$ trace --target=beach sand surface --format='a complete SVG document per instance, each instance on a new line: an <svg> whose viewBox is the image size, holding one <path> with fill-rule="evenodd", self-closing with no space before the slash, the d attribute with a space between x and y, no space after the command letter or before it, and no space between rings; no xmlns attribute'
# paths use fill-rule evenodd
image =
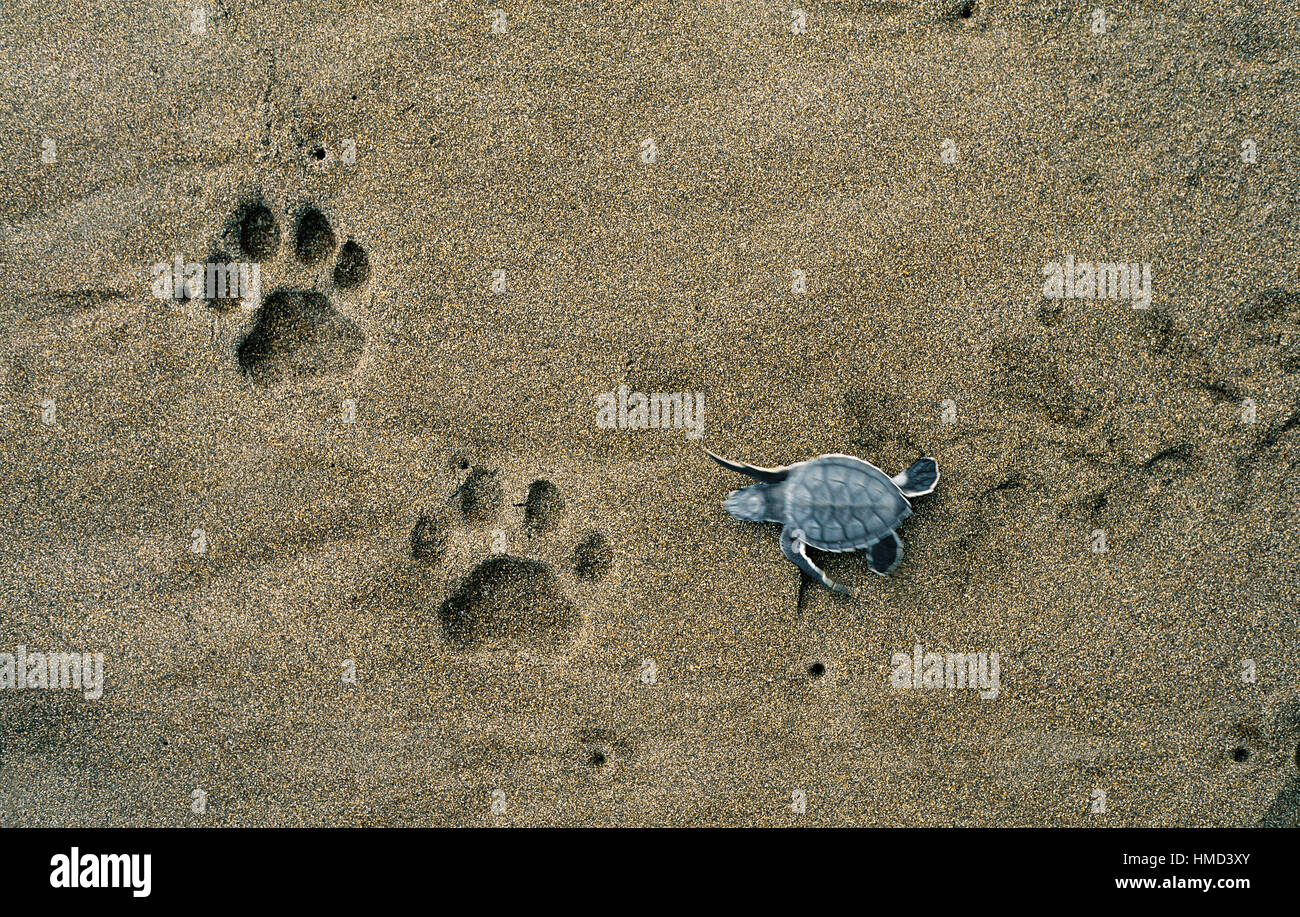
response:
<svg viewBox="0 0 1300 917"><path fill-rule="evenodd" d="M111 2L63 5L7 0L0 27L0 651L103 653L104 691L0 690L0 821L8 825L988 825L1111 826L1296 824L1299 817L1300 287L1296 255L1300 13L1287 3L1131 2L1110 6L1100 35L1084 2L810 2L799 34L789 3L512 3L502 8L450 2ZM778 549L778 527L733 520L721 501L745 480L710 463L700 447L764 467L849 452L894 473L929 454L943 478L902 525L903 563L882 579L860 554L819 556L832 578L864 590L853 600L805 582ZM259 265L261 308L153 296L153 265L223 256ZM1044 266L1065 260L1151 264L1151 302L1043 296ZM619 391L700 394L702 438L685 429L607 429L596 422L599 398ZM895 655L997 652L999 692L895 687Z"/></svg>

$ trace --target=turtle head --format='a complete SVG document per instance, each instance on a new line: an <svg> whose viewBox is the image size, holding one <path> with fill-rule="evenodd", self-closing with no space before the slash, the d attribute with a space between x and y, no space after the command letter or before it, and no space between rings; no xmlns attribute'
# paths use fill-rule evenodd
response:
<svg viewBox="0 0 1300 917"><path fill-rule="evenodd" d="M724 504L727 511L736 518L746 521L759 522L782 521L782 501L780 493L780 484L772 484L758 483L733 491L729 494Z"/></svg>

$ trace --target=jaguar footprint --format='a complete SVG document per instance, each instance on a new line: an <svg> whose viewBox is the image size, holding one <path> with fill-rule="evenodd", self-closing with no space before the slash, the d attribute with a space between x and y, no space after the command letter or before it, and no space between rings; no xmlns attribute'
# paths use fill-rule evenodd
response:
<svg viewBox="0 0 1300 917"><path fill-rule="evenodd" d="M300 268L317 268L334 258L333 268L321 289L285 285L272 291L259 306L252 323L238 344L235 357L242 372L258 385L268 387L298 379L352 374L363 355L367 339L359 324L338 308L339 291L350 292L363 288L371 278L369 254L361 244L350 238L340 246L331 221L314 205L305 205L296 216L292 242L295 260ZM266 203L259 200L245 205L232 218L228 237L245 257L263 264L275 258L280 249L282 236L279 220Z"/></svg>
<svg viewBox="0 0 1300 917"><path fill-rule="evenodd" d="M446 643L461 650L520 648L531 650L561 649L571 643L582 626L582 615L566 588L566 579L593 581L601 579L613 565L613 550L603 533L586 530L569 552L564 500L557 486L547 480L538 480L529 485L525 501L514 505L523 509L518 532L508 535L504 528L492 531L493 540L502 548L474 565L437 606L437 624ZM497 523L504 500L498 472L475 465L453 495L463 525L470 530ZM411 557L429 569L443 563L455 525L448 512L421 516L410 536ZM527 551L506 552L505 544L527 544Z"/></svg>

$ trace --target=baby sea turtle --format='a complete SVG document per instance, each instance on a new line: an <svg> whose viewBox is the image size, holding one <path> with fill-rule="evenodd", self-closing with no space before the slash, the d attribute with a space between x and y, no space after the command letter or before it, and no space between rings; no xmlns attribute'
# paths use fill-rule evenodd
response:
<svg viewBox="0 0 1300 917"><path fill-rule="evenodd" d="M806 546L837 554L870 548L872 572L882 575L890 573L901 561L902 545L894 529L913 512L908 498L931 493L940 476L934 459L924 456L906 470L892 479L871 463L849 455L829 454L780 468L762 468L726 460L706 449L706 453L723 467L749 476L760 482L731 492L724 505L729 514L746 521L782 523L781 544L784 555L805 573L829 589L856 597L861 589L846 587L833 581L807 557Z"/></svg>

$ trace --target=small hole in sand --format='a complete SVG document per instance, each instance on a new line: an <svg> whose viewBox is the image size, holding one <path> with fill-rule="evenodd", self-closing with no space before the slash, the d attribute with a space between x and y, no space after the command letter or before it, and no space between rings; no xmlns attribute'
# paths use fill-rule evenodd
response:
<svg viewBox="0 0 1300 917"><path fill-rule="evenodd" d="M1240 746L1233 749L1232 754L1233 760L1239 763L1245 763L1250 757L1250 752L1247 748Z"/></svg>
<svg viewBox="0 0 1300 917"><path fill-rule="evenodd" d="M976 6L975 0L964 0L959 5L957 9L958 16L962 18L970 18L974 13Z"/></svg>
<svg viewBox="0 0 1300 917"><path fill-rule="evenodd" d="M816 661L807 666L807 671L810 676L815 679L822 677L825 674L826 668L823 662Z"/></svg>
<svg viewBox="0 0 1300 917"><path fill-rule="evenodd" d="M594 750L590 756L589 761L590 765L597 768L603 767L606 762L606 756L601 750Z"/></svg>
<svg viewBox="0 0 1300 917"><path fill-rule="evenodd" d="M311 156L318 161L324 160L326 156L326 152L323 146L318 145L313 148Z"/></svg>

